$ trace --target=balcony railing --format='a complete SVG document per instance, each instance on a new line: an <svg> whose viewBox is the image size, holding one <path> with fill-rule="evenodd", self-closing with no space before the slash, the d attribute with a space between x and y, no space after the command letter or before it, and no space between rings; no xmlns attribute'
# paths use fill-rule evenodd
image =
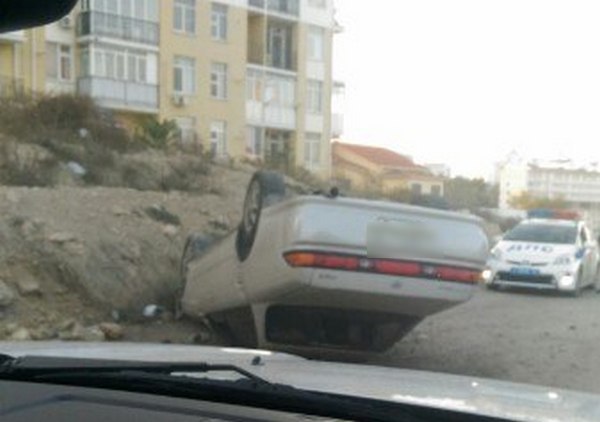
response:
<svg viewBox="0 0 600 422"><path fill-rule="evenodd" d="M248 5L253 8L258 9L262 9L270 12L274 12L279 14L295 16L295 17L299 16L299 0L248 0Z"/></svg>
<svg viewBox="0 0 600 422"><path fill-rule="evenodd" d="M94 11L86 11L79 14L78 27L78 36L97 35L115 38L122 40L138 42L146 44L155 45L159 45L159 23L127 17L120 15L112 14Z"/></svg>
<svg viewBox="0 0 600 422"><path fill-rule="evenodd" d="M80 78L78 82L78 92L92 97L101 105L106 107L126 110L155 112L158 108L158 88L156 85L144 84L114 79L91 76Z"/></svg>
<svg viewBox="0 0 600 422"><path fill-rule="evenodd" d="M343 133L344 122L344 118L343 114L339 113L332 113L331 118L331 131L332 137L337 138L339 138Z"/></svg>

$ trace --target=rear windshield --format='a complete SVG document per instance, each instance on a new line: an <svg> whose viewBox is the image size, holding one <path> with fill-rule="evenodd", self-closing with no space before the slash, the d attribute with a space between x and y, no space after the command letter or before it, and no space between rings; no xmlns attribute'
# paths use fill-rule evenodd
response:
<svg viewBox="0 0 600 422"><path fill-rule="evenodd" d="M563 226L540 224L522 224L515 227L504 236L504 240L519 241L525 241L542 243L565 244L572 244L576 242L577 228L574 226Z"/></svg>

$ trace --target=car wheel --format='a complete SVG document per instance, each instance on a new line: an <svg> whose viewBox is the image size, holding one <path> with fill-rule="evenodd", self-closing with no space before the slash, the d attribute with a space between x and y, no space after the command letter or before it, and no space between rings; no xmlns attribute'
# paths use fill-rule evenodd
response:
<svg viewBox="0 0 600 422"><path fill-rule="evenodd" d="M240 261L245 261L249 256L253 246L260 221L262 209L281 201L285 196L285 185L283 177L278 172L258 171L253 176L249 184L246 194L243 211L242 220L238 228L236 242L236 246L238 257Z"/></svg>
<svg viewBox="0 0 600 422"><path fill-rule="evenodd" d="M494 291L498 290L498 286L493 283L486 283L485 286L487 290L491 290Z"/></svg>
<svg viewBox="0 0 600 422"><path fill-rule="evenodd" d="M598 265L594 274L593 288L596 293L600 293L600 265Z"/></svg>
<svg viewBox="0 0 600 422"><path fill-rule="evenodd" d="M206 250L214 241L212 237L196 234L190 234L187 239L184 247L180 264L180 285L175 300L175 309L174 313L177 320L183 316L183 312L181 302L187 280L188 269L189 263L203 254Z"/></svg>

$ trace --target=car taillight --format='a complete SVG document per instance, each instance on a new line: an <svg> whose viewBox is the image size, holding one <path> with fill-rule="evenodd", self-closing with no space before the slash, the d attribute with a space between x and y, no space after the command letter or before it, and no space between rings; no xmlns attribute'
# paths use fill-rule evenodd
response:
<svg viewBox="0 0 600 422"><path fill-rule="evenodd" d="M418 263L397 261L393 260L375 259L373 265L375 272L391 275L418 276L423 272L422 265Z"/></svg>
<svg viewBox="0 0 600 422"><path fill-rule="evenodd" d="M285 253L284 258L288 265L295 267L317 268L364 272L388 275L433 279L474 284L480 280L481 271L448 266L433 265L424 263L409 261L386 259L377 259L348 255L298 251Z"/></svg>
<svg viewBox="0 0 600 422"><path fill-rule="evenodd" d="M311 267L337 269L350 270L357 270L359 267L359 259L356 257L333 254L327 254L304 252L293 252L284 255L286 262L293 267Z"/></svg>

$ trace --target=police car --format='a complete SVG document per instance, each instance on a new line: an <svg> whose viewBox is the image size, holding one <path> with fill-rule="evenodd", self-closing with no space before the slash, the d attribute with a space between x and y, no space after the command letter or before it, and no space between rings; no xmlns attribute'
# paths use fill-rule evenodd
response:
<svg viewBox="0 0 600 422"><path fill-rule="evenodd" d="M598 244L583 220L576 212L544 210L535 210L528 213L528 218L506 233L491 251L488 263L488 268L483 274L484 283L491 289L509 286L556 290L577 296L584 287L594 286L598 292L598 277L599 255Z"/></svg>

